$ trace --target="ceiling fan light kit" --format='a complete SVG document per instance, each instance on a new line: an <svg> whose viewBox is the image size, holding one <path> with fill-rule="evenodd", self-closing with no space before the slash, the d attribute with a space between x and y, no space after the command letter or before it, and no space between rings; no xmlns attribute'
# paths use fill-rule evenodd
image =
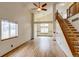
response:
<svg viewBox="0 0 79 59"><path fill-rule="evenodd" d="M41 11L41 8L37 8L37 11Z"/></svg>

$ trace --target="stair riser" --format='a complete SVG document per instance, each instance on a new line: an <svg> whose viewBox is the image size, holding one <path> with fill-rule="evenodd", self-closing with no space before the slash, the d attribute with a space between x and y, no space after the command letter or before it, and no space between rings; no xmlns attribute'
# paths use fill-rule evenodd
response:
<svg viewBox="0 0 79 59"><path fill-rule="evenodd" d="M74 32L75 34L79 34L79 32Z"/></svg>
<svg viewBox="0 0 79 59"><path fill-rule="evenodd" d="M72 35L74 36L71 35L68 35L68 37L79 37L79 35L74 35L76 36Z"/></svg>
<svg viewBox="0 0 79 59"><path fill-rule="evenodd" d="M76 29L75 29L71 28L73 29L63 29L65 30L69 31L67 30L76 31Z"/></svg>

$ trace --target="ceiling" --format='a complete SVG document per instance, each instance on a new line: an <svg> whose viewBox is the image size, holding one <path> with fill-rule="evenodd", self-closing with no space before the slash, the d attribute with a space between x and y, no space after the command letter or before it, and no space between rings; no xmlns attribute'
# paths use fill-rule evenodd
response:
<svg viewBox="0 0 79 59"><path fill-rule="evenodd" d="M70 1L69 3L67 2L59 2L61 3L55 2L42 2L40 3L41 5L45 3L47 3L47 6L44 7L48 10L46 11L42 11L38 12L35 10L33 10L33 8L37 8L32 4L35 2L0 2L0 9L0 13L2 16L3 12L2 12L1 11L5 11L4 12L5 13L4 14L8 14L8 12L11 16L11 14L14 15L16 14L17 16L17 12L20 13L22 12L23 14L23 11L29 10L28 11L35 14L33 15L37 18L39 18L49 14L53 12L53 8L52 8L54 4L56 4L58 9L65 14L66 13L65 9L66 10L70 4ZM34 3L38 4L38 2L36 2ZM66 5L63 5L64 4ZM6 9L7 9L7 10L6 11Z"/></svg>
<svg viewBox="0 0 79 59"><path fill-rule="evenodd" d="M34 13L35 18L39 18L51 13L53 11L52 7L54 6L52 5L56 3L54 2L55 3L51 2L47 2L46 1L47 5L47 6L44 7L48 10L46 11L42 11L38 12L37 10L33 10L31 9L36 8L33 4L34 3L27 3L27 8L33 13ZM41 5L45 3L45 2L41 2L40 5L41 3ZM38 4L38 2L35 3Z"/></svg>
<svg viewBox="0 0 79 59"><path fill-rule="evenodd" d="M53 10L52 11L53 4L57 4L57 2L42 2L40 3L41 5L45 3L47 3L47 6L45 7L47 10L48 11L43 11L37 12L36 10L32 10L33 8L37 8L33 5L34 1L33 3L31 2L0 2L0 11L2 11L4 10L4 12L6 15L9 11L10 14L14 14L18 15L16 14L17 12L20 13L21 11L24 12L21 10L25 10L23 11L28 10L33 13L34 13L35 17L38 17L36 18L44 16L52 12ZM38 2L34 2L37 4L38 4ZM6 11L7 8L7 13ZM0 13L3 14L1 12ZM15 9L14 10L14 8L15 8Z"/></svg>
<svg viewBox="0 0 79 59"><path fill-rule="evenodd" d="M28 7L30 11L31 10L33 12L38 12L36 11L31 9L36 8L33 4L34 3L27 3L27 9ZM52 4L53 4L55 3L47 2L47 4L47 6L45 8L49 9ZM44 4L45 3L46 3L46 2L42 2L41 1L40 5ZM38 2L35 3L38 5Z"/></svg>

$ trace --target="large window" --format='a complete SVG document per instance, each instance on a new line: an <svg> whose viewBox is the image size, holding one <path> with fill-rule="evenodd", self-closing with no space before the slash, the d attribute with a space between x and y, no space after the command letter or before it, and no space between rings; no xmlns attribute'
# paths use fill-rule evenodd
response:
<svg viewBox="0 0 79 59"><path fill-rule="evenodd" d="M14 37L18 36L18 24L11 22L5 21L1 21L1 40L2 40Z"/></svg>
<svg viewBox="0 0 79 59"><path fill-rule="evenodd" d="M44 23L42 24L40 24L40 32L43 33L48 33L48 24Z"/></svg>
<svg viewBox="0 0 79 59"><path fill-rule="evenodd" d="M1 24L1 39L4 39L9 38L9 22L5 21L2 21Z"/></svg>

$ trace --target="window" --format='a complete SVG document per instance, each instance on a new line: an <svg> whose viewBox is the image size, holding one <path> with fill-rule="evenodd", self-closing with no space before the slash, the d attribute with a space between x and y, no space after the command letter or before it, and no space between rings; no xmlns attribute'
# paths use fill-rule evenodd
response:
<svg viewBox="0 0 79 59"><path fill-rule="evenodd" d="M18 24L15 24L15 30L16 28L15 32L15 36L18 36Z"/></svg>
<svg viewBox="0 0 79 59"><path fill-rule="evenodd" d="M43 33L48 33L48 24L40 24L40 29L41 27L40 32Z"/></svg>
<svg viewBox="0 0 79 59"><path fill-rule="evenodd" d="M9 22L5 21L2 21L1 24L1 39L4 39L9 38Z"/></svg>
<svg viewBox="0 0 79 59"><path fill-rule="evenodd" d="M16 24L12 23L10 23L10 37L12 37L16 36Z"/></svg>
<svg viewBox="0 0 79 59"><path fill-rule="evenodd" d="M18 24L6 21L1 21L1 40L2 40L14 37L18 36Z"/></svg>

